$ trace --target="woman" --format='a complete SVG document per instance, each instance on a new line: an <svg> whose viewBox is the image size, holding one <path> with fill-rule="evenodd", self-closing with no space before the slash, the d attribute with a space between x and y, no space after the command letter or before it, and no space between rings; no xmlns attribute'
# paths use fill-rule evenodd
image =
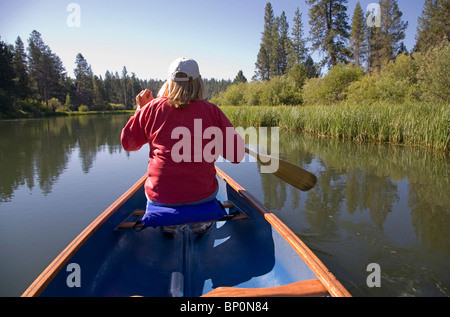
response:
<svg viewBox="0 0 450 317"><path fill-rule="evenodd" d="M150 148L148 167L148 177L145 184L145 191L149 202L147 210L153 206L180 206L201 204L215 199L218 189L214 161L220 155L232 163L239 163L244 157L244 141L235 131L230 121L217 106L207 101L205 87L199 72L198 64L193 59L179 58L172 63L169 68L169 78L158 92L158 97L154 99L150 91L144 90L136 98L138 108L122 130L121 139L123 147L126 151L135 151L140 149L143 145L148 143Z"/></svg>

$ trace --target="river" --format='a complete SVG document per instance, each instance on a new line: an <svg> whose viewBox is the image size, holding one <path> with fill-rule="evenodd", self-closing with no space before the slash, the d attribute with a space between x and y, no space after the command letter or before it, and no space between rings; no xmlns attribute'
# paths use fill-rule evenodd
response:
<svg viewBox="0 0 450 317"><path fill-rule="evenodd" d="M354 296L450 296L450 198L449 155L420 148L375 144L365 144L315 137L280 131L279 150L281 157L314 173L319 178L316 186L308 192L302 192L284 183L273 175L261 173L257 163L235 165L221 162L217 165L259 199L304 241ZM146 172L148 146L131 153L124 151L120 144L120 130L128 119L127 115L96 115L23 120L0 120L0 296L19 296L62 249L140 177ZM372 263L379 265L380 285L371 285L372 271L367 267Z"/></svg>

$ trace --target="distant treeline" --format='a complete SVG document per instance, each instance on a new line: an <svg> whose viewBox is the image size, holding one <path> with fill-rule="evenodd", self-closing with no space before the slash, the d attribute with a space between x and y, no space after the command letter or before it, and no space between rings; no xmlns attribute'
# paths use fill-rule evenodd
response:
<svg viewBox="0 0 450 317"><path fill-rule="evenodd" d="M379 100L397 102L411 101L440 102L449 103L450 62L449 51L450 30L447 25L450 18L450 0L426 0L418 24L415 46L409 53L403 42L408 24L404 22L396 0L379 0L379 14L365 14L358 1L354 9L351 23L347 14L347 0L305 0L309 7L310 35L305 37L303 29L302 13L296 9L291 30L285 12L275 18L271 2L266 3L260 49L256 58L255 73L250 84L240 70L234 81L228 80L204 79L213 102L223 105L280 105L331 104L346 100L356 101ZM107 71L104 77L94 75L91 67L80 52L76 57L75 78L69 77L60 59L44 42L39 32L33 31L30 36L27 49L19 36L13 46L0 40L0 118L30 114L35 115L44 112L87 110L95 111L133 109L135 94L148 87L155 96L163 82L159 80L141 80L123 66L121 74ZM311 57L312 51L321 53L324 59L316 63Z"/></svg>
<svg viewBox="0 0 450 317"><path fill-rule="evenodd" d="M134 73L129 74L125 65L121 73L107 71L103 77L94 75L91 67L81 53L77 54L76 59L75 78L70 78L60 59L44 42L40 33L35 30L30 34L27 50L22 40L19 36L13 46L0 40L0 118L28 116L37 116L47 112L64 111L75 111L79 109L83 111L123 110L132 109L135 104L135 96L143 89L150 89L155 97L164 81L155 79L138 79ZM213 96L226 89L232 82L228 80L204 79L210 96Z"/></svg>

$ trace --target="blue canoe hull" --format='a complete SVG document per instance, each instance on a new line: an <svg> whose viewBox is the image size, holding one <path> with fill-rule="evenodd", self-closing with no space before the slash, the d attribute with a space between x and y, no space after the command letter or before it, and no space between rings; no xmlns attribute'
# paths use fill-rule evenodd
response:
<svg viewBox="0 0 450 317"><path fill-rule="evenodd" d="M192 233L188 226L171 236L163 232L161 228L146 228L142 231L120 228L120 225L137 217L132 215L135 211L145 209L146 200L143 187L145 176L141 179L79 235L48 267L21 296L62 296L66 297L133 296L155 297L178 296L194 297L207 295L230 296L237 290L236 296L295 295L316 295L351 296L347 291L305 245L274 215L267 210L246 191L218 169L219 189L218 200L230 202L233 206L227 212L238 212L242 215L247 215L247 219L214 222L212 228L201 234ZM300 289L297 284L302 281L317 281L311 294ZM286 287L278 291L277 287Z"/></svg>

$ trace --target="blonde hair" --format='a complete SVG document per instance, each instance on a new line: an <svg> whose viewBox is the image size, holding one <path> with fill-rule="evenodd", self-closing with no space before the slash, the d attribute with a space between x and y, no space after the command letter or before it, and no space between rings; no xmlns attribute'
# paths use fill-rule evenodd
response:
<svg viewBox="0 0 450 317"><path fill-rule="evenodd" d="M167 97L170 105L176 108L185 108L191 102L197 100L205 100L207 97L206 88L203 81L201 77L197 78L197 79L189 81L177 81L167 80L161 88L158 93L158 97ZM176 77L186 77L186 75L182 73L178 73Z"/></svg>

